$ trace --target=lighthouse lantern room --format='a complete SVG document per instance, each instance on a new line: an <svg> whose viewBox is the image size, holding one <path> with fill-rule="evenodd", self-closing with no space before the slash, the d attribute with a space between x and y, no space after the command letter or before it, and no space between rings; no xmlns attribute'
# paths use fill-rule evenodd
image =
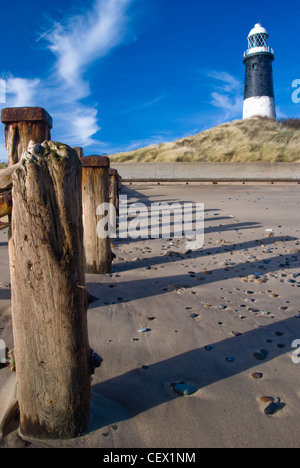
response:
<svg viewBox="0 0 300 468"><path fill-rule="evenodd" d="M243 119L259 116L267 117L272 119L276 119L275 103L274 90L272 62L274 61L274 52L269 45L269 35L266 29L258 22L250 32L248 38L248 50L244 53L245 75L245 91L244 96Z"/></svg>

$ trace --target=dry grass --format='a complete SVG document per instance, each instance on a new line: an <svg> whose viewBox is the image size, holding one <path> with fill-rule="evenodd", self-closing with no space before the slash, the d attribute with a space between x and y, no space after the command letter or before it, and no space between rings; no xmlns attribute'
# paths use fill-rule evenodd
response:
<svg viewBox="0 0 300 468"><path fill-rule="evenodd" d="M228 162L250 162L254 161L271 162L287 162L300 161L300 129L296 121L291 119L277 122L266 118L255 118L247 120L240 120L218 126L193 136L181 139L174 142L155 145L129 152L120 153L110 156L112 162Z"/></svg>

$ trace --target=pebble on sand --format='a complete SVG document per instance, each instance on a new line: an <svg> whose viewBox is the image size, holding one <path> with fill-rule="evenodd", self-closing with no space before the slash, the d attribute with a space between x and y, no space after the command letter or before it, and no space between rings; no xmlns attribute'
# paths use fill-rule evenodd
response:
<svg viewBox="0 0 300 468"><path fill-rule="evenodd" d="M263 403L269 403L269 404L265 409L264 411L265 415L270 416L274 415L281 409L286 405L282 404L280 398L277 398L277 402L273 397L262 397L260 401Z"/></svg>
<svg viewBox="0 0 300 468"><path fill-rule="evenodd" d="M197 390L193 385L191 385L183 383L178 383L173 386L173 390L178 394L182 396L185 396L194 394Z"/></svg>
<svg viewBox="0 0 300 468"><path fill-rule="evenodd" d="M274 400L274 398L270 396L264 396L260 398L260 400L262 403L266 403L273 402Z"/></svg>
<svg viewBox="0 0 300 468"><path fill-rule="evenodd" d="M263 378L263 374L258 372L256 372L252 374L252 378L255 380L261 380Z"/></svg>
<svg viewBox="0 0 300 468"><path fill-rule="evenodd" d="M262 350L259 352L257 352L253 353L254 358L258 360L258 361L262 361L262 360L266 359L268 353L266 351Z"/></svg>
<svg viewBox="0 0 300 468"><path fill-rule="evenodd" d="M206 345L204 349L207 351L210 351L214 348L210 345Z"/></svg>
<svg viewBox="0 0 300 468"><path fill-rule="evenodd" d="M230 363L234 362L235 360L235 358L231 356L227 356L229 357L226 357L226 361Z"/></svg>
<svg viewBox="0 0 300 468"><path fill-rule="evenodd" d="M236 331L232 331L232 334L237 337L237 336L241 336L243 334L240 332Z"/></svg>

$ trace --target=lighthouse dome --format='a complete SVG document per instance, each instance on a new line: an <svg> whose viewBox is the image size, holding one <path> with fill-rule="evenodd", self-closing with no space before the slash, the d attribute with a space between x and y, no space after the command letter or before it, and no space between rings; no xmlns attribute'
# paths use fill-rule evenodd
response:
<svg viewBox="0 0 300 468"><path fill-rule="evenodd" d="M267 30L259 23L258 22L250 32L248 38L254 35L259 34L263 34L269 36Z"/></svg>
<svg viewBox="0 0 300 468"><path fill-rule="evenodd" d="M244 55L246 57L251 54L262 53L268 53L273 55L274 51L269 47L269 35L266 29L258 22L250 32L248 36L248 49Z"/></svg>

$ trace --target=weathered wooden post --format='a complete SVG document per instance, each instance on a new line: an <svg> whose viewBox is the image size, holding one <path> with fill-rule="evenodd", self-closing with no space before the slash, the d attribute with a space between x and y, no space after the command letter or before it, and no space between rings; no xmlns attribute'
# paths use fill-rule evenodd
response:
<svg viewBox="0 0 300 468"><path fill-rule="evenodd" d="M90 412L90 376L93 366L93 355L89 347L87 325L87 292L85 286L82 211L82 167L76 151L67 146L49 141L39 145L31 145L13 174L13 194L12 235L9 246L12 293L12 310L16 368L17 390L20 412L20 431L23 436L44 439L63 439L76 437L87 429Z"/></svg>
<svg viewBox="0 0 300 468"><path fill-rule="evenodd" d="M117 212L119 208L119 177L118 172L116 169L110 168L109 171L109 200L111 204L112 202Z"/></svg>
<svg viewBox="0 0 300 468"><path fill-rule="evenodd" d="M1 110L1 120L5 125L5 139L8 158L8 165L10 166L19 162L23 153L27 150L29 142L42 143L43 141L51 139L51 129L53 125L52 117L43 108L37 107L21 107L19 108L6 108Z"/></svg>
<svg viewBox="0 0 300 468"><path fill-rule="evenodd" d="M83 148L81 147L73 147L73 148L76 152L79 158L82 159L80 158L84 157Z"/></svg>
<svg viewBox="0 0 300 468"><path fill-rule="evenodd" d="M110 238L103 232L100 236L97 230L97 225L99 221L99 216L97 216L97 210L98 206L104 203L109 203L109 171L110 161L108 157L104 156L89 156L81 158L82 166L82 186L83 208L84 244L86 264L86 273L99 274L106 274L111 272L112 256Z"/></svg>

